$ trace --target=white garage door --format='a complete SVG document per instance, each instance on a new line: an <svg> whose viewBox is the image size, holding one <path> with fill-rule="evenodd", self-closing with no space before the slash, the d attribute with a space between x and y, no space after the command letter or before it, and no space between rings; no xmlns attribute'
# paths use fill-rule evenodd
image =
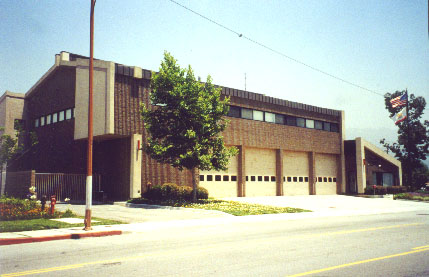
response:
<svg viewBox="0 0 429 277"><path fill-rule="evenodd" d="M258 196L276 196L276 159L275 150L268 149L246 148L245 151L245 160L246 180L245 197Z"/></svg>
<svg viewBox="0 0 429 277"><path fill-rule="evenodd" d="M284 151L283 158L283 172L284 178L283 187L284 195L309 195L309 154L306 152L300 152Z"/></svg>
<svg viewBox="0 0 429 277"><path fill-rule="evenodd" d="M209 197L219 198L224 197L237 197L237 188L238 180L237 176L238 168L238 157L236 156L231 158L228 167L227 171L200 171L200 179L199 186L206 188L209 192Z"/></svg>
<svg viewBox="0 0 429 277"><path fill-rule="evenodd" d="M338 168L337 159L337 155L325 154L315 154L315 167L316 171L315 173L317 177L316 186L316 195L332 195L337 193L337 172Z"/></svg>

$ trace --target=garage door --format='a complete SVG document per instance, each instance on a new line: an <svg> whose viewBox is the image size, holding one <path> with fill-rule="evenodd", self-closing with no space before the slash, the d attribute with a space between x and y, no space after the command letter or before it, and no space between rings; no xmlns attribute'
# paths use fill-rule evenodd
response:
<svg viewBox="0 0 429 277"><path fill-rule="evenodd" d="M246 148L245 151L245 160L246 180L245 197L258 196L276 196L276 159L275 150L268 149Z"/></svg>
<svg viewBox="0 0 429 277"><path fill-rule="evenodd" d="M284 195L309 195L309 154L306 152L300 152L284 151L283 158L283 172L284 178L283 187Z"/></svg>
<svg viewBox="0 0 429 277"><path fill-rule="evenodd" d="M206 188L209 192L209 197L221 198L222 197L237 197L237 187L238 181L237 177L238 165L238 160L237 156L231 158L228 167L227 171L200 171L200 179L199 186Z"/></svg>
<svg viewBox="0 0 429 277"><path fill-rule="evenodd" d="M337 193L337 172L338 168L337 159L337 155L325 154L315 154L315 167L316 171L315 173L317 177L316 188L316 195L331 195Z"/></svg>

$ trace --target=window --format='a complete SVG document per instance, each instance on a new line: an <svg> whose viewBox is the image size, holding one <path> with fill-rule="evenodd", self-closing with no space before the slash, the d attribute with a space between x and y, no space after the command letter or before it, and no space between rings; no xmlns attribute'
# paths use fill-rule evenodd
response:
<svg viewBox="0 0 429 277"><path fill-rule="evenodd" d="M305 177L304 180L306 182L310 181L309 180L309 177Z"/></svg>
<svg viewBox="0 0 429 277"><path fill-rule="evenodd" d="M292 182L292 177L287 177L287 182Z"/></svg>
<svg viewBox="0 0 429 277"><path fill-rule="evenodd" d="M314 128L318 130L323 130L323 122L319 121L314 121Z"/></svg>
<svg viewBox="0 0 429 277"><path fill-rule="evenodd" d="M229 181L229 175L223 175L223 181Z"/></svg>
<svg viewBox="0 0 429 277"><path fill-rule="evenodd" d="M323 182L327 182L327 177L324 177L323 180Z"/></svg>
<svg viewBox="0 0 429 277"><path fill-rule="evenodd" d="M213 176L211 175L207 175L207 181L213 181Z"/></svg>
<svg viewBox="0 0 429 277"><path fill-rule="evenodd" d="M284 115L275 114L275 123L284 125L285 123L285 119Z"/></svg>
<svg viewBox="0 0 429 277"><path fill-rule="evenodd" d="M269 176L264 176L264 180L265 182L269 182L270 179Z"/></svg>
<svg viewBox="0 0 429 277"><path fill-rule="evenodd" d="M228 112L227 116L238 118L242 117L241 116L241 108L239 107L234 106L230 106L229 112Z"/></svg>
<svg viewBox="0 0 429 277"><path fill-rule="evenodd" d="M251 109L247 109L243 108L241 110L241 118L248 119L253 119L253 113Z"/></svg>
<svg viewBox="0 0 429 277"><path fill-rule="evenodd" d="M232 177L231 175L231 181L235 182L236 180L237 182L237 176L233 175ZM246 182L247 180L247 175L246 177Z"/></svg>
<svg viewBox="0 0 429 277"><path fill-rule="evenodd" d="M297 182L298 180L298 178L297 177L293 177L293 182Z"/></svg>
<svg viewBox="0 0 429 277"><path fill-rule="evenodd" d="M221 181L221 175L215 175L215 181Z"/></svg>
<svg viewBox="0 0 429 277"><path fill-rule="evenodd" d="M299 182L303 182L303 177L299 177Z"/></svg>
<svg viewBox="0 0 429 277"><path fill-rule="evenodd" d="M75 118L75 108L72 108L72 117Z"/></svg>
<svg viewBox="0 0 429 277"><path fill-rule="evenodd" d="M318 182L322 182L322 177L318 177Z"/></svg>
<svg viewBox="0 0 429 277"><path fill-rule="evenodd" d="M334 123L331 123L331 131L334 132L339 132L338 124Z"/></svg>
<svg viewBox="0 0 429 277"><path fill-rule="evenodd" d="M248 181L248 176L246 176L246 181Z"/></svg>
<svg viewBox="0 0 429 277"><path fill-rule="evenodd" d="M35 119L35 125L34 125L36 128L39 127L39 119Z"/></svg>
<svg viewBox="0 0 429 277"><path fill-rule="evenodd" d="M258 176L258 181L262 182L261 181L263 180L262 176Z"/></svg>
<svg viewBox="0 0 429 277"><path fill-rule="evenodd" d="M297 120L296 118L291 116L287 116L287 125L292 126L297 126Z"/></svg>
<svg viewBox="0 0 429 277"><path fill-rule="evenodd" d="M204 175L200 175L200 181L204 181Z"/></svg>
<svg viewBox="0 0 429 277"><path fill-rule="evenodd" d="M264 113L261 111L253 110L253 119L259 121L263 121L264 119Z"/></svg>
<svg viewBox="0 0 429 277"><path fill-rule="evenodd" d="M303 118L296 118L296 126L301 127L305 127L305 119Z"/></svg>
<svg viewBox="0 0 429 277"><path fill-rule="evenodd" d="M52 115L47 115L46 118L46 125L52 124L51 123L51 121Z"/></svg>
<svg viewBox="0 0 429 277"><path fill-rule="evenodd" d="M273 113L265 112L265 121L268 122L275 123L276 121L276 115Z"/></svg>
<svg viewBox="0 0 429 277"><path fill-rule="evenodd" d="M314 120L306 119L306 128L309 128L314 129Z"/></svg>
<svg viewBox="0 0 429 277"><path fill-rule="evenodd" d="M59 114L58 122L59 121L63 121L64 119L64 111L60 111Z"/></svg>
<svg viewBox="0 0 429 277"><path fill-rule="evenodd" d="M251 181L256 181L256 180L255 176L251 176Z"/></svg>
<svg viewBox="0 0 429 277"><path fill-rule="evenodd" d="M45 117L41 117L40 120L40 126L44 126L45 124Z"/></svg>
<svg viewBox="0 0 429 277"><path fill-rule="evenodd" d="M66 120L73 118L72 117L72 109L67 109L66 112Z"/></svg>
<svg viewBox="0 0 429 277"><path fill-rule="evenodd" d="M329 177L328 180L328 182L332 182L332 177Z"/></svg>
<svg viewBox="0 0 429 277"><path fill-rule="evenodd" d="M58 113L54 113L53 115L52 113L52 123L56 123L58 120Z"/></svg>
<svg viewBox="0 0 429 277"><path fill-rule="evenodd" d="M335 176L333 179L333 182L337 182L337 180Z"/></svg>
<svg viewBox="0 0 429 277"><path fill-rule="evenodd" d="M275 176L271 176L271 182L275 182L276 181L276 177Z"/></svg>
<svg viewBox="0 0 429 277"><path fill-rule="evenodd" d="M283 182L286 182L286 178L287 177L283 176Z"/></svg>
<svg viewBox="0 0 429 277"><path fill-rule="evenodd" d="M328 131L330 131L331 125L329 122L324 122L323 125L324 125L323 130Z"/></svg>

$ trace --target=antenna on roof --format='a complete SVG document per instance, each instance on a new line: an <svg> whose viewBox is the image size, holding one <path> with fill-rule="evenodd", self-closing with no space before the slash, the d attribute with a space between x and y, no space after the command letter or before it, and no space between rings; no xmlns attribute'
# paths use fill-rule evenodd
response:
<svg viewBox="0 0 429 277"><path fill-rule="evenodd" d="M244 76L245 74L245 91L247 91L247 76L245 72Z"/></svg>

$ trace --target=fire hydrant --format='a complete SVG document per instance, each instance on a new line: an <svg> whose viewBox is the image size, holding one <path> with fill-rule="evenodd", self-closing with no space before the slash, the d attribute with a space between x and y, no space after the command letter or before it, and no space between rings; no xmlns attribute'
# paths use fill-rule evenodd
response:
<svg viewBox="0 0 429 277"><path fill-rule="evenodd" d="M50 214L53 215L54 213L56 201L56 196L54 195L52 195L50 199L51 200L50 205Z"/></svg>

